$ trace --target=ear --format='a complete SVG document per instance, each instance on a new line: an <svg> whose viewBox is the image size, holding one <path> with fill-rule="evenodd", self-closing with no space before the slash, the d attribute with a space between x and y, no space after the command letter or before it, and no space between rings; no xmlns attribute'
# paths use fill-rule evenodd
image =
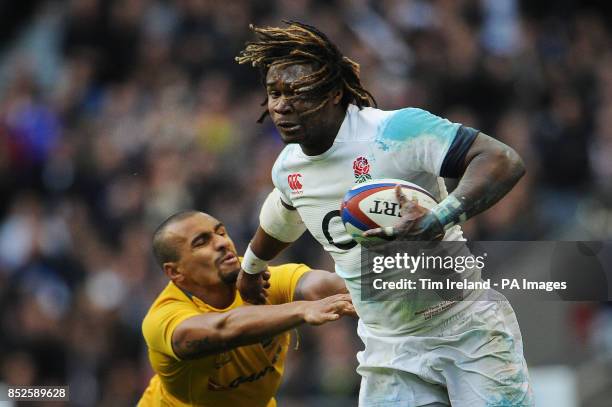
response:
<svg viewBox="0 0 612 407"><path fill-rule="evenodd" d="M167 262L163 264L163 269L164 273L168 276L168 278L174 282L178 282L182 281L184 277L180 271L178 269L178 265L174 262Z"/></svg>
<svg viewBox="0 0 612 407"><path fill-rule="evenodd" d="M343 89L341 88L334 90L332 96L332 100L334 105L338 105L341 101L343 97Z"/></svg>

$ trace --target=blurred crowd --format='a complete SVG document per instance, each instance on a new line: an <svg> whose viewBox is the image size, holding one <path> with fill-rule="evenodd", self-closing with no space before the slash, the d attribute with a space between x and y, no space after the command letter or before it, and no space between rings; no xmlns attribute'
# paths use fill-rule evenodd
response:
<svg viewBox="0 0 612 407"><path fill-rule="evenodd" d="M11 384L70 384L72 405L131 405L137 400L152 374L140 330L141 319L167 280L153 262L150 248L151 232L166 216L185 208L201 209L224 221L239 250L243 251L257 224L258 208L271 188L270 169L283 145L271 122L256 124L265 97L257 71L233 62L246 41L253 39L247 25L279 25L283 19L294 19L315 25L329 36L346 55L360 63L362 80L384 110L415 106L478 129L513 146L523 157L529 172L506 199L465 225L468 238L487 240L595 240L612 238L612 53L609 14L592 1L451 0L267 0L263 1L163 0L76 0L58 1L3 2L0 13L0 173L0 381ZM359 385L354 354L361 348L353 321L343 321L320 329L300 329L298 351L292 350L280 398L287 405L345 405L355 398ZM304 237L283 258L332 270L331 260L310 237Z"/></svg>

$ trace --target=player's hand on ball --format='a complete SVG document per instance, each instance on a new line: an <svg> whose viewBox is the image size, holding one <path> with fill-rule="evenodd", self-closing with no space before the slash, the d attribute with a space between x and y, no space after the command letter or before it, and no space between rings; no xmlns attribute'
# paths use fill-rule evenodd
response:
<svg viewBox="0 0 612 407"><path fill-rule="evenodd" d="M266 303L267 290L270 286L269 280L270 276L270 272L267 270L257 274L250 274L241 270L237 279L237 287L243 300L249 303L257 305Z"/></svg>
<svg viewBox="0 0 612 407"><path fill-rule="evenodd" d="M339 319L342 315L348 315L357 316L349 294L338 294L315 301L304 301L304 315L303 317L305 322L312 325L319 325Z"/></svg>
<svg viewBox="0 0 612 407"><path fill-rule="evenodd" d="M435 215L432 214L430 210L420 206L417 202L409 200L403 192L399 185L395 187L396 197L400 205L400 222L391 228L378 228L365 231L363 237L371 237L392 238L400 240L425 241L440 240L444 235L444 229Z"/></svg>

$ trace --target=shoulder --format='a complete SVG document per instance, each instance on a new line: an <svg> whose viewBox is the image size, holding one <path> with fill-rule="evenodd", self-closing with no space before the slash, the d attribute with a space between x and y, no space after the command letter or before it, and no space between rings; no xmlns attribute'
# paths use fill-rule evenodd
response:
<svg viewBox="0 0 612 407"><path fill-rule="evenodd" d="M370 107L359 108L351 103L347 108L346 116L336 141L341 142L348 142L373 139L375 137L380 126L389 116L392 112Z"/></svg>
<svg viewBox="0 0 612 407"><path fill-rule="evenodd" d="M274 163L272 169L272 177L274 182L279 177L285 172L289 170L288 169L295 161L295 149L298 144L289 144L281 151Z"/></svg>
<svg viewBox="0 0 612 407"><path fill-rule="evenodd" d="M281 169L291 165L296 158L296 150L300 146L297 144L287 144L281 151L275 161L274 167Z"/></svg>
<svg viewBox="0 0 612 407"><path fill-rule="evenodd" d="M385 119L383 125L380 130L384 138L395 138L408 139L427 134L441 134L455 130L460 125L452 123L448 120L431 113L423 109L411 107L388 112L389 113Z"/></svg>
<svg viewBox="0 0 612 407"><path fill-rule="evenodd" d="M312 270L306 264L291 263L269 267L270 275L270 282L271 288L270 292L271 296L271 301L274 303L285 303L293 300L293 294L299 281L302 276Z"/></svg>
<svg viewBox="0 0 612 407"><path fill-rule="evenodd" d="M271 275L270 279L277 282L275 283L285 286L286 288L290 288L298 281L301 276L311 270L307 265L298 263L288 263L277 266L269 267Z"/></svg>
<svg viewBox="0 0 612 407"><path fill-rule="evenodd" d="M353 105L349 105L349 107L347 111L350 118L354 120L367 121L380 121L385 119L394 113L393 111L384 110L372 107L367 107L359 108Z"/></svg>
<svg viewBox="0 0 612 407"><path fill-rule="evenodd" d="M196 306L189 299L185 293L183 292L171 282L166 287L159 295L149 309L142 323L142 331L146 340L157 337L161 328L174 319L182 317L185 319L190 316L200 313Z"/></svg>
<svg viewBox="0 0 612 407"><path fill-rule="evenodd" d="M286 263L276 266L270 266L269 269L272 275L277 274L277 275L285 273L292 273L302 271L309 271L310 269L308 266L302 263Z"/></svg>

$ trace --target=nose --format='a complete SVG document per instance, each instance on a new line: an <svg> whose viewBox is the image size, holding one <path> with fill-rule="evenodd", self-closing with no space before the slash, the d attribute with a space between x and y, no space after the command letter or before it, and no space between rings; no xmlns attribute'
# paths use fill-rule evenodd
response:
<svg viewBox="0 0 612 407"><path fill-rule="evenodd" d="M224 235L219 235L215 234L214 245L215 249L217 250L221 250L223 249L228 250L230 246L230 242L229 238L227 234L223 236Z"/></svg>
<svg viewBox="0 0 612 407"><path fill-rule="evenodd" d="M275 102L273 106L273 111L278 114L286 114L291 113L293 107L291 102L290 99L285 96L280 96Z"/></svg>

